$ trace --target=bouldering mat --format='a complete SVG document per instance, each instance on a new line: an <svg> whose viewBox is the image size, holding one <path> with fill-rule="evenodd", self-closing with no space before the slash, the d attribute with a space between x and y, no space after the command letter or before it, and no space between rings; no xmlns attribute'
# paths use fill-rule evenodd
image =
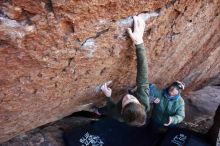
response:
<svg viewBox="0 0 220 146"><path fill-rule="evenodd" d="M119 122L115 120L107 118L96 122L92 124L83 127L75 128L69 131L65 132L64 133L64 140L67 146L153 146L158 142L160 135L155 133L152 133L146 126L140 127L138 127L130 126L124 123Z"/></svg>
<svg viewBox="0 0 220 146"><path fill-rule="evenodd" d="M186 129L176 128L171 128L173 129L169 129L162 141L160 146L211 146L204 140L203 140L201 136L194 132Z"/></svg>

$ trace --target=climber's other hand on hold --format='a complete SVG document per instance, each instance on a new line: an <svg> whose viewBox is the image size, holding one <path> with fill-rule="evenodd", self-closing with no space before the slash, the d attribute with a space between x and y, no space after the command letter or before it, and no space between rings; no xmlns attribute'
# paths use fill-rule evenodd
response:
<svg viewBox="0 0 220 146"><path fill-rule="evenodd" d="M107 86L107 83L104 83L101 87L102 92L104 93L106 97L111 97L112 91L112 89Z"/></svg>

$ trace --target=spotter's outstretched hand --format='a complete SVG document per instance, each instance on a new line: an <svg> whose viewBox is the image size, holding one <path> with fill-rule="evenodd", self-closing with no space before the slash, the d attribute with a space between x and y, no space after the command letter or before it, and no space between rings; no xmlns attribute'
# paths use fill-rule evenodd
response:
<svg viewBox="0 0 220 146"><path fill-rule="evenodd" d="M169 119L168 123L164 124L164 126L169 126L173 121L172 117L169 117Z"/></svg>

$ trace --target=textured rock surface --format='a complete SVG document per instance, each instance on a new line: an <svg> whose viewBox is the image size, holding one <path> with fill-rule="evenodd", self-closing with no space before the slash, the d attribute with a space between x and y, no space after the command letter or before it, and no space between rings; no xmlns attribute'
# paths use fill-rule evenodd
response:
<svg viewBox="0 0 220 146"><path fill-rule="evenodd" d="M215 84L219 82L220 62L220 0L215 0L211 1L207 0L192 1L188 0L171 1L156 1L152 0L148 1L142 0L137 1L117 0L96 0L86 1L64 0L1 0L0 23L0 123L0 142L5 141L21 133L52 121L55 121L72 113L86 108L88 103L101 101L95 92L97 85L109 80L114 80L113 87L114 94L119 93L127 86L135 84L135 53L132 48L132 44L124 29L131 25L131 15L141 14L148 26L144 37L145 43L148 49L149 67L150 71L149 76L151 82L155 82L162 86L166 85L177 79L182 80L188 85L186 92L199 88L206 84Z"/></svg>
<svg viewBox="0 0 220 146"><path fill-rule="evenodd" d="M210 119L210 120L214 118L215 112L217 108L220 103L220 86L208 86L204 88L195 92L190 93L185 100L186 104L186 111L188 114L186 119L184 120L194 122L198 122L201 120ZM198 117L200 118L197 118Z"/></svg>
<svg viewBox="0 0 220 146"><path fill-rule="evenodd" d="M186 118L183 120L189 125L186 125L186 127L190 126L190 129L192 129L201 133L205 133L210 129L213 124L214 120L215 112L218 107L220 103L220 86L207 86L197 91L189 93L190 94L185 97L186 109Z"/></svg>

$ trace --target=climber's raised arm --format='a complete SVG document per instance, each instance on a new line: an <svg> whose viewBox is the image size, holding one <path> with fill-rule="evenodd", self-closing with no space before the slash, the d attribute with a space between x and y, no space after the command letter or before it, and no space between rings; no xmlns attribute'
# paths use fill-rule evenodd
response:
<svg viewBox="0 0 220 146"><path fill-rule="evenodd" d="M148 65L146 53L144 46L143 40L143 36L145 27L145 23L144 20L137 16L134 16L134 31L132 32L131 28L128 28L128 33L132 40L135 45L136 49L137 61L137 74L136 78L137 92L136 90L137 97L145 107L147 112L150 108L149 101L149 94L148 75Z"/></svg>

